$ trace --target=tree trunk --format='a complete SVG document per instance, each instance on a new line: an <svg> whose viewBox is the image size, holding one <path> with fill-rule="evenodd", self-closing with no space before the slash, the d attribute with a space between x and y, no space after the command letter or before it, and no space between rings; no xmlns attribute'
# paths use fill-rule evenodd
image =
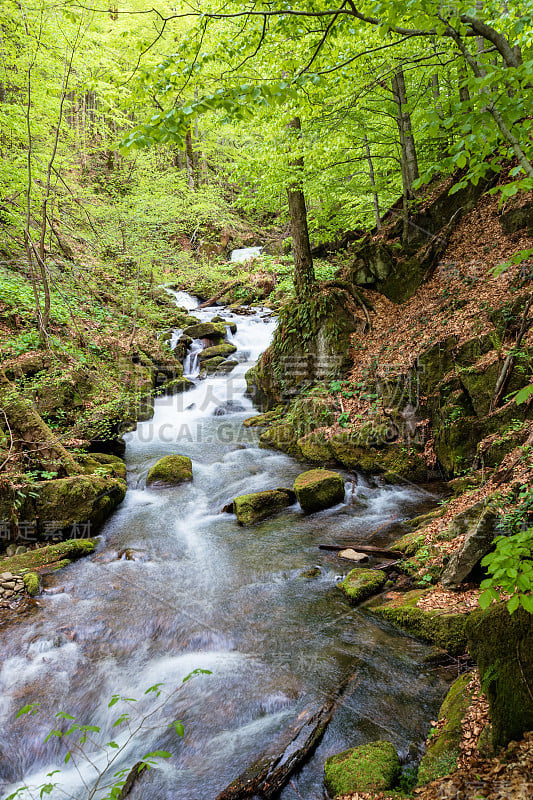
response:
<svg viewBox="0 0 533 800"><path fill-rule="evenodd" d="M20 397L16 387L8 380L3 370L0 368L0 402L7 419L16 449L26 451L29 455L33 464L44 470L58 472L60 477L64 475L70 476L83 473L82 469L58 440L33 407L30 402Z"/></svg>
<svg viewBox="0 0 533 800"><path fill-rule="evenodd" d="M365 150L368 163L370 184L372 189L374 206L375 221L377 230L381 230L381 224L379 204L379 196L376 187L374 169L367 135L365 134L364 138Z"/></svg>
<svg viewBox="0 0 533 800"><path fill-rule="evenodd" d="M192 143L192 136L190 128L187 132L185 139L186 160L188 183L189 188L193 191L196 187L194 161L194 155Z"/></svg>
<svg viewBox="0 0 533 800"><path fill-rule="evenodd" d="M289 165L292 173L290 184L287 189L291 232L293 243L293 250L295 266L294 271L294 284L297 297L302 297L311 292L316 282L308 232L307 213L303 188L303 174L304 160L302 156L291 161ZM287 126L295 131L297 136L301 136L301 122L299 117L295 117Z"/></svg>
<svg viewBox="0 0 533 800"><path fill-rule="evenodd" d="M404 181L404 188L409 201L413 196L412 184L419 176L416 147L412 131L412 123L410 113L407 106L407 99L404 74L402 69L398 69L392 80L392 88L394 101L397 106L397 123L399 131L401 150L401 156L404 167L402 174Z"/></svg>

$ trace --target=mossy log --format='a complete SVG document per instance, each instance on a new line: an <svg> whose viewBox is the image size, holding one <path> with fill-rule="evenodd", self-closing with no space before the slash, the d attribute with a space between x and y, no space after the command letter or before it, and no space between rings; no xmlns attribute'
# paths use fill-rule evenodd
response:
<svg viewBox="0 0 533 800"><path fill-rule="evenodd" d="M256 796L267 799L277 796L289 780L291 776L308 758L320 741L343 694L355 678L354 674L340 684L336 690L321 707L305 709L286 733L284 741L276 753L269 752L263 755L217 796L216 800L237 800Z"/></svg>
<svg viewBox="0 0 533 800"><path fill-rule="evenodd" d="M96 544L94 539L70 539L59 543L28 551L25 553L0 560L1 571L16 573L28 572L32 573L51 568L66 559L71 560L79 558L94 552Z"/></svg>
<svg viewBox="0 0 533 800"><path fill-rule="evenodd" d="M44 470L56 472L61 476L71 476L81 474L83 470L48 427L29 401L22 398L19 394L15 385L8 380L4 371L0 368L0 406L4 412L8 428L6 432L11 437L14 450L22 450L28 453L33 464Z"/></svg>

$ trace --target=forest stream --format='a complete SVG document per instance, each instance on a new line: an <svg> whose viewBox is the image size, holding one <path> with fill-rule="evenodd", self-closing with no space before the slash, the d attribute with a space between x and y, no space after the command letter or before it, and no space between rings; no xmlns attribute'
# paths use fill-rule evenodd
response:
<svg viewBox="0 0 533 800"><path fill-rule="evenodd" d="M269 344L276 322L266 309L244 317L219 308L215 311L238 326L235 336L227 335L237 349L238 366L228 375L199 378L195 347L185 366L185 374L196 382L191 392L156 399L154 417L127 435L128 492L125 500L104 526L96 556L84 559L48 579L37 607L0 628L3 661L0 678L2 797L24 780L38 786L59 763L61 786L49 796L84 798L82 781L95 776L94 767L64 765L65 749L59 738L42 744L57 711L67 711L79 721L100 727L121 745L127 736L111 727L118 707L107 708L114 693L137 698L141 714L152 708L153 696L142 693L157 682L170 692L195 668L212 672L187 681L164 710L164 720L181 719L186 731L182 742L167 725L146 731L132 740L115 767L132 765L149 750L165 749L174 756L141 779L129 797L163 800L211 800L274 742L305 708L317 706L349 675L355 674L314 756L283 791L282 798L323 799L323 766L326 756L377 738L391 740L405 759L422 743L446 691L446 677L423 660L430 649L375 619L367 610L351 608L335 583L351 569L350 563L317 548L319 544L364 541L379 527L372 544L388 544L398 533L398 522L435 505L439 498L418 487L386 485L346 473L346 503L313 515L304 515L298 505L252 527L239 527L234 515L220 512L236 495L290 485L304 467L283 453L258 448L259 434L242 423L256 411L246 393L245 373ZM171 489L146 489L148 467L171 452L192 458L194 481ZM14 720L22 704L40 700L51 718L27 716ZM195 299L175 292L177 304L195 308ZM317 564L322 572L311 580L300 575ZM213 317L213 308L193 313L202 321ZM102 756L95 752L93 762L102 767Z"/></svg>

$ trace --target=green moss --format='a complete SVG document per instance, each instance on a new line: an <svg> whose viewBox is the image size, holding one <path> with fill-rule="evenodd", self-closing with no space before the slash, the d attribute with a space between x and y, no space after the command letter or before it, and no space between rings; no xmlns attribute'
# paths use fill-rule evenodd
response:
<svg viewBox="0 0 533 800"><path fill-rule="evenodd" d="M184 392L194 388L194 383L188 379L183 377L179 377L169 381L163 385L161 389L164 394L172 395Z"/></svg>
<svg viewBox="0 0 533 800"><path fill-rule="evenodd" d="M208 374L216 372L219 367L225 362L225 358L222 356L216 356L205 361L203 365L202 374Z"/></svg>
<svg viewBox="0 0 533 800"><path fill-rule="evenodd" d="M233 508L239 523L245 525L253 524L274 514L293 504L295 500L295 494L289 489L278 489L276 490L271 490L239 496L234 499Z"/></svg>
<svg viewBox="0 0 533 800"><path fill-rule="evenodd" d="M465 673L456 680L451 687L440 709L438 719L445 720L444 726L440 728L435 736L430 738L429 744L420 764L418 779L418 785L422 785L430 781L443 777L456 769L460 752L460 744L462 736L462 721L472 701L473 691L467 688L472 678L471 673Z"/></svg>
<svg viewBox="0 0 533 800"><path fill-rule="evenodd" d="M376 473L382 473L387 481L393 483L403 479L414 481L425 480L427 473L426 463L420 453L399 444L390 444L375 448L370 438L367 445L362 436L344 432L333 435L329 440L329 446L336 460L349 469L357 469L369 474Z"/></svg>
<svg viewBox="0 0 533 800"><path fill-rule="evenodd" d="M222 343L222 344L209 347L204 349L198 355L199 362L203 362L209 359L221 356L226 357L236 352L237 347L229 343Z"/></svg>
<svg viewBox="0 0 533 800"><path fill-rule="evenodd" d="M469 652L478 665L483 688L488 698L492 725L492 739L495 750L507 745L509 741L521 739L523 732L533 730L533 701L531 695L533 684L533 616L520 608L510 616L505 604L497 604L485 612L477 611L469 618L466 629Z"/></svg>
<svg viewBox="0 0 533 800"><path fill-rule="evenodd" d="M397 550L407 556L414 556L420 548L424 545L424 537L416 531L409 532L402 537L394 542L391 547L395 550Z"/></svg>
<svg viewBox="0 0 533 800"><path fill-rule="evenodd" d="M453 655L465 653L467 643L466 639L465 626L468 615L455 613L445 613L441 610L427 611L416 606L417 600L429 590L414 590L407 593L400 598L374 608L373 611L408 633L425 641L435 644Z"/></svg>
<svg viewBox="0 0 533 800"><path fill-rule="evenodd" d="M98 465L108 467L109 469L109 473L118 478L126 479L127 470L124 461L117 456L101 453L91 453L91 457Z"/></svg>
<svg viewBox="0 0 533 800"><path fill-rule="evenodd" d="M248 428L253 427L258 427L267 426L280 419L283 412L282 408L278 407L277 408L265 413L256 415L245 420L244 419L243 425Z"/></svg>
<svg viewBox="0 0 533 800"><path fill-rule="evenodd" d="M9 571L15 573L25 570L25 575L39 569L50 566L67 558L71 560L88 555L94 552L95 546L95 541L91 539L71 539L59 543L28 551L25 553L0 560L0 571Z"/></svg>
<svg viewBox="0 0 533 800"><path fill-rule="evenodd" d="M299 503L304 511L313 512L330 507L343 501L345 493L343 477L339 473L322 469L315 469L299 474L294 483L294 490Z"/></svg>
<svg viewBox="0 0 533 800"><path fill-rule="evenodd" d="M205 338L217 340L223 339L226 335L226 326L222 323L207 322L190 325L184 329L183 334L190 337L193 339L203 339Z"/></svg>
<svg viewBox="0 0 533 800"><path fill-rule="evenodd" d="M23 580L27 591L30 596L34 596L39 593L40 589L39 577L37 573L33 572L28 572L23 575Z"/></svg>
<svg viewBox="0 0 533 800"><path fill-rule="evenodd" d="M380 570L376 570L360 568L356 568L349 572L345 579L337 585L349 599L352 604L357 604L365 600L382 589L387 579L385 573Z"/></svg>
<svg viewBox="0 0 533 800"><path fill-rule="evenodd" d="M63 559L63 560L56 562L52 565L52 570L55 572L70 565L72 563L70 559Z"/></svg>
<svg viewBox="0 0 533 800"><path fill-rule="evenodd" d="M400 774L400 764L398 755L393 745L389 742L377 741L351 749L330 757L326 760L324 769L325 775L324 780L328 793L331 797L358 792L385 791L393 787Z"/></svg>
<svg viewBox="0 0 533 800"><path fill-rule="evenodd" d="M182 455L170 455L162 458L151 467L148 473L146 482L149 487L153 485L161 487L175 486L188 481L192 481L193 477L191 459Z"/></svg>
<svg viewBox="0 0 533 800"><path fill-rule="evenodd" d="M298 575L299 578L306 579L314 579L318 577L323 573L320 567L316 566L303 571Z"/></svg>
<svg viewBox="0 0 533 800"><path fill-rule="evenodd" d="M305 460L316 463L323 464L331 463L334 460L328 443L323 433L314 431L300 438L297 443L302 455Z"/></svg>
<svg viewBox="0 0 533 800"><path fill-rule="evenodd" d="M262 433L260 437L260 447L267 447L276 449L298 458L300 455L297 439L293 426L287 423L283 423L272 426Z"/></svg>

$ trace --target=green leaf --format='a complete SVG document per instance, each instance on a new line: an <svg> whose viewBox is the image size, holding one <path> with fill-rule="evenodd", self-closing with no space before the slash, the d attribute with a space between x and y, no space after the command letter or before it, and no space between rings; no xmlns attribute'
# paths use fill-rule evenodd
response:
<svg viewBox="0 0 533 800"><path fill-rule="evenodd" d="M20 717L25 714L30 714L35 715L40 704L41 703L31 703L33 704L28 704L24 706L20 709L16 715L16 720Z"/></svg>
<svg viewBox="0 0 533 800"><path fill-rule="evenodd" d="M533 595L529 594L525 595L520 595L520 602L522 606L528 613L533 614Z"/></svg>
<svg viewBox="0 0 533 800"><path fill-rule="evenodd" d="M487 589L480 594L479 599L479 604L482 609L485 610L488 608L492 601L493 597L493 592L491 589Z"/></svg>
<svg viewBox="0 0 533 800"><path fill-rule="evenodd" d="M508 601L507 604L507 608L510 614L514 613L517 609L519 607L520 599L518 594L514 594Z"/></svg>

